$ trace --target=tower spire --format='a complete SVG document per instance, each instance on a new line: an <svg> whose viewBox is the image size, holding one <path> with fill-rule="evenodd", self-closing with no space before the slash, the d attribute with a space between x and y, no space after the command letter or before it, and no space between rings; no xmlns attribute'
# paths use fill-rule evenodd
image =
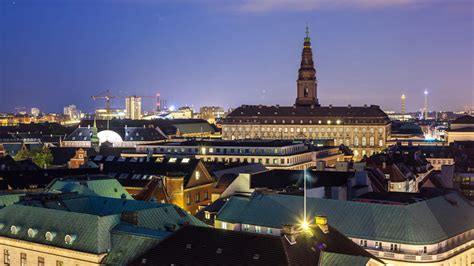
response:
<svg viewBox="0 0 474 266"><path fill-rule="evenodd" d="M300 68L298 72L297 88L297 92L296 105L301 106L305 106L318 105L317 94L317 88L316 71L314 66L312 49L309 34L309 26L307 23L306 28L306 35L305 35Z"/></svg>
<svg viewBox="0 0 474 266"><path fill-rule="evenodd" d="M306 32L305 30L306 36L304 40L306 41L304 42L310 42L309 31L309 25L310 24L306 23Z"/></svg>

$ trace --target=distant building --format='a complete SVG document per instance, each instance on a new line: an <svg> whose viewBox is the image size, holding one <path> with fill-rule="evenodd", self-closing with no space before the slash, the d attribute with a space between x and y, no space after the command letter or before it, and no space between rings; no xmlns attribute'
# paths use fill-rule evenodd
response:
<svg viewBox="0 0 474 266"><path fill-rule="evenodd" d="M221 119L224 117L225 113L224 109L222 107L214 106L202 106L200 109L199 114L199 118L206 120L210 123L213 124L215 124L217 120Z"/></svg>
<svg viewBox="0 0 474 266"><path fill-rule="evenodd" d="M194 118L194 110L190 107L184 106L186 107L180 107L179 109L175 110L169 110L169 112L166 116L166 118L171 119L190 119Z"/></svg>
<svg viewBox="0 0 474 266"><path fill-rule="evenodd" d="M118 108L113 108L108 111L107 109L96 109L95 112L95 118L98 120L104 120L121 119L125 119L126 117L126 110Z"/></svg>
<svg viewBox="0 0 474 266"><path fill-rule="evenodd" d="M406 205L396 205L334 200L330 199L308 198L307 205L307 212L309 217L320 215L326 215L330 225L338 229L343 234L375 256L387 263L393 265L469 265L474 261L471 255L474 242L474 207L456 192L445 195L424 200L420 199L414 203ZM214 227L223 229L279 236L285 232L284 224L300 224L303 217L303 197L278 194L255 193L251 198L232 197L217 214Z"/></svg>
<svg viewBox="0 0 474 266"><path fill-rule="evenodd" d="M125 98L125 102L126 108L125 110L127 119L137 120L141 119L142 115L141 101L141 97L135 96L129 96Z"/></svg>
<svg viewBox="0 0 474 266"><path fill-rule="evenodd" d="M37 108L33 107L32 109L31 107L31 115L35 117L39 116L41 113L39 108Z"/></svg>
<svg viewBox="0 0 474 266"><path fill-rule="evenodd" d="M459 117L452 122L450 124L450 129L445 133L447 133L447 137L448 143L451 143L457 141L474 141L474 116L467 115Z"/></svg>
<svg viewBox="0 0 474 266"><path fill-rule="evenodd" d="M378 106L374 105L359 107L348 106L344 107L326 106L320 106L317 96L317 82L310 40L307 32L304 42L300 68L298 72L297 89L297 97L294 106L285 106L243 105L233 110L222 122L222 137L227 140L246 139L333 139L336 145L344 144L352 149L356 158L360 158L366 155L370 156L381 151L387 147L387 140L390 135L390 119Z"/></svg>
<svg viewBox="0 0 474 266"><path fill-rule="evenodd" d="M75 120L80 119L80 113L81 113L78 109L77 111L76 105L68 105L63 108L63 114L69 118L69 120Z"/></svg>

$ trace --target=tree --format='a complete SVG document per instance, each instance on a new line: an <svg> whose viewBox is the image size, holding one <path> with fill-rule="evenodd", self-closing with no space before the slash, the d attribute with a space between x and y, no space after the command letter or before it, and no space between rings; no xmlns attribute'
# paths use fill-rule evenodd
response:
<svg viewBox="0 0 474 266"><path fill-rule="evenodd" d="M53 156L49 148L45 147L43 148L35 148L31 150L21 150L15 155L14 159L17 160L24 160L28 159L32 160L35 164L42 168L46 168L51 165L51 164L53 160Z"/></svg>

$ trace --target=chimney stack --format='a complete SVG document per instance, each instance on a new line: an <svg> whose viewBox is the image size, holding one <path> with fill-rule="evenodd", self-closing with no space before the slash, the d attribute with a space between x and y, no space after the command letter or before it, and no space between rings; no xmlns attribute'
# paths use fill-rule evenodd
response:
<svg viewBox="0 0 474 266"><path fill-rule="evenodd" d="M329 233L329 229L327 219L327 217L325 216L317 215L315 219L316 224L324 234L325 234Z"/></svg>

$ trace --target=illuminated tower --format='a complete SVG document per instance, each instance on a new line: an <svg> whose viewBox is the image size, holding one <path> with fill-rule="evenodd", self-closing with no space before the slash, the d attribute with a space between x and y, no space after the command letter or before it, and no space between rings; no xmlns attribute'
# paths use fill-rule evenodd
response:
<svg viewBox="0 0 474 266"><path fill-rule="evenodd" d="M298 72L297 88L297 92L296 105L303 106L318 105L317 94L317 86L316 71L314 66L312 49L309 34L309 29L307 25L306 30L306 36L304 39L304 47L302 52L302 56L300 68Z"/></svg>
<svg viewBox="0 0 474 266"><path fill-rule="evenodd" d="M406 98L405 94L402 94L401 97L401 111L402 119L400 120L404 121L405 120L404 116L405 116L406 107L405 103L406 105Z"/></svg>
<svg viewBox="0 0 474 266"><path fill-rule="evenodd" d="M156 98L156 110L157 112L161 111L161 108L160 95L161 94L157 93Z"/></svg>
<svg viewBox="0 0 474 266"><path fill-rule="evenodd" d="M426 120L428 116L428 92L426 88L424 91L424 119Z"/></svg>
<svg viewBox="0 0 474 266"><path fill-rule="evenodd" d="M126 102L126 118L129 119L136 120L141 119L141 97L135 96L130 96L125 98Z"/></svg>

